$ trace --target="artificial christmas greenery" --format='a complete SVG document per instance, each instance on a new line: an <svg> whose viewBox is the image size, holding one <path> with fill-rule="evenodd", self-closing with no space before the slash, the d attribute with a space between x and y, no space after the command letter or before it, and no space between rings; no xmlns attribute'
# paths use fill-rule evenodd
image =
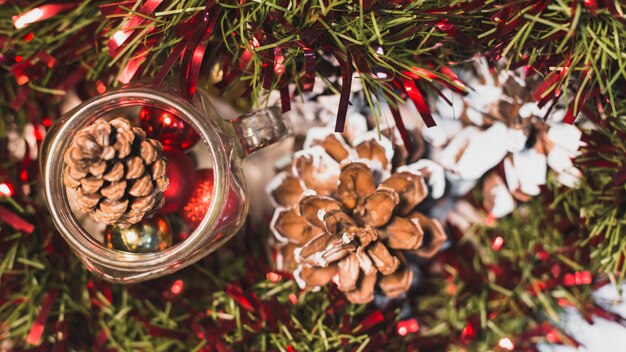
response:
<svg viewBox="0 0 626 352"><path fill-rule="evenodd" d="M180 0L76 1L54 2L20 0L0 2L0 281L0 349L26 349L30 348L148 350L372 350L411 346L424 350L533 350L539 341L577 346L576 338L559 329L559 315L564 307L574 307L586 317L597 316L617 321L624 320L596 305L590 297L594 287L623 281L626 240L623 223L626 157L623 93L617 89L625 84L626 21L622 2L615 0L430 1L320 0L224 1ZM388 102L398 129L404 128L398 105L409 99L427 125L433 124L431 98L447 87L460 95L472 88L457 75L477 57L486 57L495 69L523 69L542 83L531 94L539 105L550 108L557 100L568 108L563 122L581 122L584 113L585 145L574 163L584 174L575 188L565 190L550 178L539 196L496 221L478 211L473 225L447 224L449 243L432 261L415 263L415 272L420 274L404 301L377 297L372 305L352 305L333 285L317 291L301 291L288 274L274 271L264 240L268 224L248 227L241 236L213 255L180 272L161 279L128 286L111 285L90 275L57 234L42 202L37 167L37 148L45 130L61 115L61 102L74 90L83 100L125 83L175 81L182 95L192 95L197 85L227 96L263 104L269 90L278 90L283 111L289 109L290 101L326 82L328 91L342 95L337 107L337 129L342 130L353 86L360 85L375 118L381 116L381 102ZM484 195L476 191L464 197L463 202L479 209Z"/></svg>

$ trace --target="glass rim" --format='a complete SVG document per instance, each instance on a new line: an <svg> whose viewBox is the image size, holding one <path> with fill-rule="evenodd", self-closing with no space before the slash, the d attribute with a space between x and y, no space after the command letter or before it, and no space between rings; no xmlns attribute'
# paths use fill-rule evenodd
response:
<svg viewBox="0 0 626 352"><path fill-rule="evenodd" d="M58 122L62 124L50 144L49 151L64 151L49 153L44 162L43 178L46 202L54 223L61 234L69 244L85 256L90 262L113 269L143 273L134 277L143 276L148 277L163 266L182 261L193 254L205 238L205 234L211 234L223 205L227 184L228 169L224 150L214 126L189 102L181 98L164 92L142 87L111 91L91 99L69 112ZM140 105L151 105L172 110L191 125L205 143L211 154L213 160L214 184L214 196L210 206L202 221L185 240L160 252L150 253L133 253L109 249L94 239L79 222L70 207L63 179L64 160L63 155L77 129L87 124L95 116L92 111L108 112L116 108ZM93 264L85 262L88 266Z"/></svg>

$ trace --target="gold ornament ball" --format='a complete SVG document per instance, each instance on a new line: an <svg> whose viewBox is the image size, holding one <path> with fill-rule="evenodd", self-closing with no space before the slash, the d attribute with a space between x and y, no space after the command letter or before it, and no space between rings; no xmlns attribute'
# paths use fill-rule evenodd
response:
<svg viewBox="0 0 626 352"><path fill-rule="evenodd" d="M155 216L152 218L146 219L125 229L115 226L107 226L104 236L104 243L107 248L112 249L135 253L149 253L162 251L171 246L172 242L172 234L171 227L167 219L162 216Z"/></svg>

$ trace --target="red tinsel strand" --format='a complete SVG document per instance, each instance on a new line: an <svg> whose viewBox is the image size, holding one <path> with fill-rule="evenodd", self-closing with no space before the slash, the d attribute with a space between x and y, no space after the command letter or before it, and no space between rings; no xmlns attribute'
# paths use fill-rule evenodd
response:
<svg viewBox="0 0 626 352"><path fill-rule="evenodd" d="M416 84L412 79L406 78L401 78L402 85L405 91L412 100L425 124L427 127L431 127L436 126L436 122L434 120L432 116L429 108L424 98L422 92L418 88Z"/></svg>
<svg viewBox="0 0 626 352"><path fill-rule="evenodd" d="M7 208L0 205L0 220L17 230L29 234L33 232L35 228L35 226L14 213Z"/></svg>
<svg viewBox="0 0 626 352"><path fill-rule="evenodd" d="M57 298L58 294L57 290L53 289L47 292L42 302L40 310L26 338L26 343L28 344L37 346L41 344L41 341L48 317L52 309L52 307Z"/></svg>
<svg viewBox="0 0 626 352"><path fill-rule="evenodd" d="M405 146L409 154L413 153L415 149L415 146L412 139L405 126L400 113L396 107L390 105L389 107L395 122L397 128L399 132Z"/></svg>
<svg viewBox="0 0 626 352"><path fill-rule="evenodd" d="M67 4L48 4L37 7L29 10L19 15L13 16L12 20L16 29L21 29L33 23L37 22L42 21L74 8L79 5L76 3L69 3Z"/></svg>
<svg viewBox="0 0 626 352"><path fill-rule="evenodd" d="M179 80L180 92L184 97L191 99L195 93L198 81L200 70L209 41L213 33L213 29L221 11L221 7L216 7L215 1L208 1L206 6L202 14L201 21L198 27L202 30L197 30L193 33L185 50L181 64L181 71Z"/></svg>
<svg viewBox="0 0 626 352"><path fill-rule="evenodd" d="M137 11L138 14L131 15L130 17L119 30L112 34L107 44L110 56L114 59L120 53L122 48L126 42L138 35L137 29L148 20L146 17L150 16L164 0L146 0L142 6ZM171 0L165 0L166 5Z"/></svg>
<svg viewBox="0 0 626 352"><path fill-rule="evenodd" d="M261 57L264 59L263 66L263 70L262 74L263 78L263 82L262 85L264 89L269 90L272 88L272 81L274 77L275 69L276 63L275 65L275 60L274 53L277 48L273 50L266 50L261 53Z"/></svg>
<svg viewBox="0 0 626 352"><path fill-rule="evenodd" d="M338 108L335 128L335 132L341 133L344 131L345 123L346 116L351 92L352 74L352 59L350 49L346 53L346 58L344 62L335 52L335 56L341 65L342 77L342 83L340 99Z"/></svg>

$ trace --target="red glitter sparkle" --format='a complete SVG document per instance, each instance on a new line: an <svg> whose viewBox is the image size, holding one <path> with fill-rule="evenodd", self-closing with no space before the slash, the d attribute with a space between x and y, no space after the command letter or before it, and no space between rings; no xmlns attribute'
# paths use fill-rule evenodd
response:
<svg viewBox="0 0 626 352"><path fill-rule="evenodd" d="M283 277L279 274L274 272L269 272L266 274L266 278L271 281L274 282L279 282L282 278Z"/></svg>
<svg viewBox="0 0 626 352"><path fill-rule="evenodd" d="M17 80L18 85L23 85L29 82L29 77L25 75L21 75L17 78L16 82Z"/></svg>
<svg viewBox="0 0 626 352"><path fill-rule="evenodd" d="M558 333L555 332L557 331L551 330L546 335L546 340L549 342L554 343L558 343L559 341Z"/></svg>
<svg viewBox="0 0 626 352"><path fill-rule="evenodd" d="M98 80L96 84L96 89L98 93L102 94L106 91L106 87L104 83L102 81Z"/></svg>
<svg viewBox="0 0 626 352"><path fill-rule="evenodd" d="M467 342L475 336L475 332L474 328L470 322L468 322L466 326L464 328L461 333L461 339L466 342Z"/></svg>
<svg viewBox="0 0 626 352"><path fill-rule="evenodd" d="M492 250L497 251L499 251L504 243L504 240L502 236L497 236L492 242Z"/></svg>
<svg viewBox="0 0 626 352"><path fill-rule="evenodd" d="M419 329L419 325L416 319L412 318L414 319L409 319L398 322L397 327L397 331L400 336L405 336L409 334L410 333L414 333L418 331Z"/></svg>
<svg viewBox="0 0 626 352"><path fill-rule="evenodd" d="M290 293L288 296L289 299L291 303L295 305L296 303L297 305L298 299L295 293Z"/></svg>
<svg viewBox="0 0 626 352"><path fill-rule="evenodd" d="M184 283L183 281L179 279L180 280L176 280L171 287L170 291L171 289L172 294L177 295L181 293L184 287Z"/></svg>
<svg viewBox="0 0 626 352"><path fill-rule="evenodd" d="M14 194L14 190L12 186L10 184L6 183L0 183L0 195L8 197L12 197Z"/></svg>

